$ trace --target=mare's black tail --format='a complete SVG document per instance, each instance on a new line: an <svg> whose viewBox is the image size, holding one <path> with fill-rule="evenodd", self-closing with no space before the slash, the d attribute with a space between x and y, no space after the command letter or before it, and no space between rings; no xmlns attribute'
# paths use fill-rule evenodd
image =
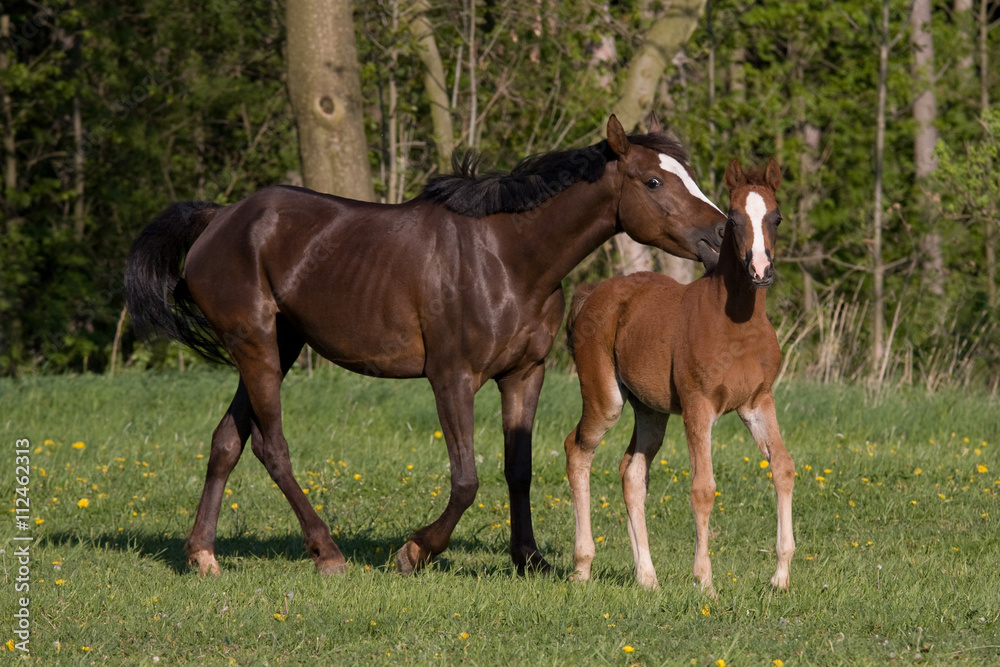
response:
<svg viewBox="0 0 1000 667"><path fill-rule="evenodd" d="M161 334L187 345L208 359L223 363L230 363L211 327L195 303L182 276L182 263L188 251L213 218L219 205L206 202L183 202L171 205L145 228L133 244L127 262L124 279L125 299L135 329L139 335L148 338L156 334Z"/></svg>

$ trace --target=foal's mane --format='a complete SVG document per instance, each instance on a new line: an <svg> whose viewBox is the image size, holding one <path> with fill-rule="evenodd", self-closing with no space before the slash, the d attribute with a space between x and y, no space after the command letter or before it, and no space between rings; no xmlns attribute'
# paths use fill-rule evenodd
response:
<svg viewBox="0 0 1000 667"><path fill-rule="evenodd" d="M607 163L618 158L605 140L588 147L550 152L525 158L508 173L492 172L482 175L477 174L481 156L469 151L461 158L454 154L452 160L454 173L437 177L428 182L418 198L436 202L461 215L477 218L499 213L520 213L533 209L578 182L594 183L602 177ZM668 132L630 135L629 142L665 154L685 163L689 160L687 152L681 143Z"/></svg>

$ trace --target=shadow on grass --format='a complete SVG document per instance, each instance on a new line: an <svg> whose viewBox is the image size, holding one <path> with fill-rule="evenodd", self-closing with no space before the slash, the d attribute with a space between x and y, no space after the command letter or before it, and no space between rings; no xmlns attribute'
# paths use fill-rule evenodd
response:
<svg viewBox="0 0 1000 667"><path fill-rule="evenodd" d="M59 547L80 546L134 555L162 563L179 575L192 571L187 565L184 547L187 537L131 531L81 534L73 531L60 531L44 536L41 543ZM478 539L455 538L451 542L449 550L433 559L427 567L431 570L475 578L512 577L517 574L505 548L498 552ZM216 554L226 570L226 558L255 558L264 560L309 561L301 533L289 533L265 537L254 536L218 537L216 545ZM362 533L354 536L337 538L337 544L350 564L391 571L396 552L386 552L388 544L402 545L409 535L387 542L384 538L373 539ZM472 560L467 564L458 564L447 556L451 553L462 554L461 560ZM562 577L566 574L554 567L549 576Z"/></svg>

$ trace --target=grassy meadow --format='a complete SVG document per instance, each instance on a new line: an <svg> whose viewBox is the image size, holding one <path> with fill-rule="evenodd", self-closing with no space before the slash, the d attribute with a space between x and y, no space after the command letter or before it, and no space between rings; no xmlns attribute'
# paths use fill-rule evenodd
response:
<svg viewBox="0 0 1000 667"><path fill-rule="evenodd" d="M0 606L0 653L14 657L15 537L30 535L30 664L254 664L692 665L983 664L1000 662L1000 403L986 396L952 393L892 392L874 405L862 389L784 382L776 392L781 426L798 471L793 513L797 544L790 593L773 593L775 525L774 496L762 458L735 414L720 419L712 435L718 495L713 513L713 564L718 601L701 596L690 575L694 540L686 449L680 418L673 418L651 477L647 516L660 590L637 588L616 467L632 429L629 411L596 454L592 492L597 555L591 584L571 584L573 521L561 442L580 415L576 378L552 371L546 382L535 430L533 502L535 535L555 571L551 577L518 577L510 564L498 392L489 384L477 397L476 448L481 486L477 500L458 526L449 550L415 578L393 572L393 554L413 530L436 518L447 502L450 472L431 393L426 381L376 381L325 368L310 378L296 370L284 384L284 422L296 475L351 563L348 575L323 579L315 573L291 509L249 449L231 477L219 526L221 577L201 579L184 567L183 544L201 493L211 434L237 385L232 370L0 380L1 471L8 505L14 508L14 442L31 439L30 528L19 532L11 518L0 527L4 576Z"/></svg>

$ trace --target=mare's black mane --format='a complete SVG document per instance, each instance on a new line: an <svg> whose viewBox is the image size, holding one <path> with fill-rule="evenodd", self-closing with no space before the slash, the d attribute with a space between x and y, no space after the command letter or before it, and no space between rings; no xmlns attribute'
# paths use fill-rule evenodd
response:
<svg viewBox="0 0 1000 667"><path fill-rule="evenodd" d="M592 146L540 154L525 158L509 173L493 172L480 176L477 172L481 157L469 151L461 159L455 154L452 159L454 174L439 176L428 182L418 198L434 201L461 215L477 218L500 213L520 213L533 209L577 182L593 183L600 179L608 162L618 158L604 140ZM659 133L630 135L629 142L673 157L684 163L688 161L687 152L680 142L669 133Z"/></svg>

